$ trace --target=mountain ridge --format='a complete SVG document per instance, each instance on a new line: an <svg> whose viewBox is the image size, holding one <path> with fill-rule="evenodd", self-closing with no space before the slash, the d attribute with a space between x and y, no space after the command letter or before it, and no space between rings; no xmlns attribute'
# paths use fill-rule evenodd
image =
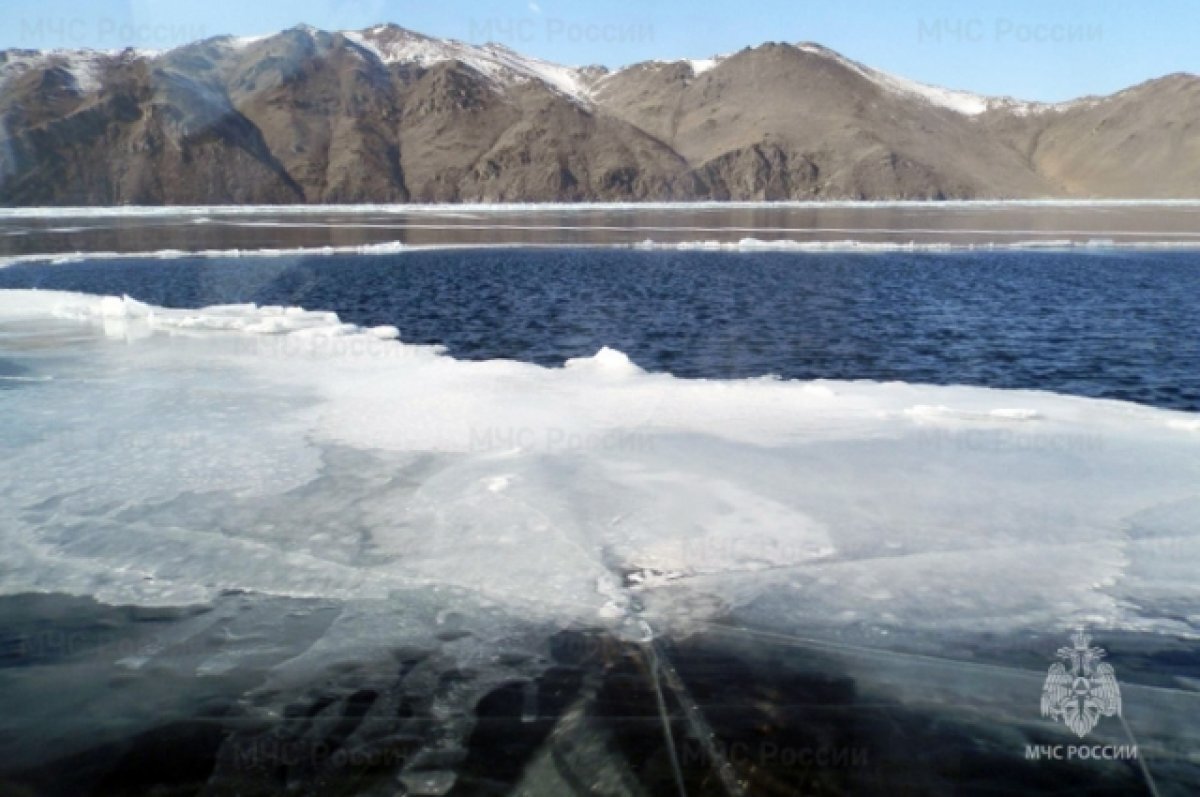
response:
<svg viewBox="0 0 1200 797"><path fill-rule="evenodd" d="M709 59L642 62L618 69L562 66L493 43L477 45L426 36L390 23L355 31L324 31L304 25L264 36L216 36L165 51L0 51L0 205L155 204L856 199L1184 198L1200 196L1200 77L1176 72L1109 95L1043 104L931 86L869 67L816 43L767 43Z"/></svg>

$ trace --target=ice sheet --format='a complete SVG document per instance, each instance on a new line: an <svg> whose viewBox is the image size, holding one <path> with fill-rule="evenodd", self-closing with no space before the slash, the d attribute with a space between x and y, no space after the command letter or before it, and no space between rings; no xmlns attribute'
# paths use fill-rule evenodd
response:
<svg viewBox="0 0 1200 797"><path fill-rule="evenodd" d="M382 601L402 591L452 589L525 617L618 628L645 621L657 633L729 615L765 627L1045 631L1076 625L1195 635L1200 626L1194 575L1200 563L1200 426L1192 414L1037 392L877 383L685 380L645 371L611 348L551 369L510 361L458 362L437 348L405 345L391 328L361 330L328 313L250 305L168 311L121 298L32 291L0 291L0 355L21 360L32 380L0 393L0 541L6 552L0 594L31 590L88 595L112 604L175 605L208 601L225 592Z"/></svg>

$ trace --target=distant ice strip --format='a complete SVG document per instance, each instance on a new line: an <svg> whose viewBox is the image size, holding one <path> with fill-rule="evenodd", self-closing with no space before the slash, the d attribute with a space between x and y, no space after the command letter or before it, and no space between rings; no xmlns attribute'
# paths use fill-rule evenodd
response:
<svg viewBox="0 0 1200 797"><path fill-rule="evenodd" d="M180 250L176 248L125 252L119 251L36 253L0 257L0 268L25 263L46 263L54 265L93 260L146 259L169 260L188 258L235 258L313 256L312 257L355 254L368 255L381 255L438 250L559 247L559 244L514 243L408 245L398 241L354 245L281 248Z"/></svg>
<svg viewBox="0 0 1200 797"><path fill-rule="evenodd" d="M173 249L122 252L114 251L91 252L81 251L0 256L0 268L23 264L43 264L58 265L93 260L169 260L189 258L315 257L341 255L385 255L426 251L500 249L629 249L646 251L773 252L848 253L859 252L941 252L1116 249L1125 250L1185 250L1200 249L1200 240L1174 241L1115 241L1105 238L1082 240L1056 239L977 243L843 240L823 241L767 240L747 238L733 241L705 240L666 242L653 241L602 243L531 242L458 243L410 245L397 241L357 245L284 248L183 250Z"/></svg>
<svg viewBox="0 0 1200 797"><path fill-rule="evenodd" d="M563 224L521 224L491 223L365 222L307 221L292 222L274 221L233 221L218 222L231 226L255 228L290 228L385 229L459 231L524 231L541 232L570 231L696 233L762 233L775 235L792 234L849 234L898 236L909 235L943 235L952 236L975 235L1025 236L1098 236L1193 238L1200 239L1200 231L1068 230L1028 229L870 227L767 227L665 225ZM57 228L49 232L75 232L93 228Z"/></svg>
<svg viewBox="0 0 1200 797"><path fill-rule="evenodd" d="M1200 240L1174 241L1115 241L1104 236L1085 240L1059 239L1037 239L1001 242L959 243L946 241L932 242L869 241L859 240L822 241L768 240L748 238L735 241L705 240L678 242L663 242L648 240L632 245L635 249L648 250L711 251L749 252L763 251L838 252L872 251L877 252L934 252L1050 250L1086 250L1109 249L1138 250L1180 249L1187 250L1200 248Z"/></svg>
<svg viewBox="0 0 1200 797"><path fill-rule="evenodd" d="M7 465L0 473L1 594L61 591L115 604L181 605L207 602L228 591L391 604L399 592L425 589L436 606L448 590L476 597L480 617L500 608L526 618L619 629L645 622L658 634L727 616L760 630L1043 631L1075 624L1199 636L1194 575L1200 567L1200 425L1195 414L1039 392L861 382L685 379L645 372L620 352L607 348L552 369L514 361L456 361L436 347L405 345L392 328L360 329L328 313L253 304L171 311L124 298L37 291L0 291L0 352L15 340L30 378L56 377L1 392L0 435ZM56 356L79 345L84 331L87 357ZM416 631L392 624L392 637Z"/></svg>
<svg viewBox="0 0 1200 797"><path fill-rule="evenodd" d="M0 218L82 218L184 216L305 215L309 214L420 213L464 213L563 212L686 210L775 209L963 208L1029 207L1090 208L1169 207L1200 208L1200 199L1126 199L1092 200L1036 199L981 199L977 200L882 200L870 201L850 200L733 202L715 201L679 202L499 203L426 204L282 205L150 206L90 206L20 207L0 208Z"/></svg>

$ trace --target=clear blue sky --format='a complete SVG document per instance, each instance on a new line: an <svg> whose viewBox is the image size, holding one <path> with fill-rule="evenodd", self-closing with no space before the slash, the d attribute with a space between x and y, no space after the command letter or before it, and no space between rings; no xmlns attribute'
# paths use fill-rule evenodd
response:
<svg viewBox="0 0 1200 797"><path fill-rule="evenodd" d="M1107 93L1152 77L1178 71L1200 72L1200 3L1195 0L1017 0L961 2L946 0L504 0L83 0L3 0L0 48L97 47L107 49L134 46L164 48L209 35L266 33L304 22L325 29L359 28L387 20L424 33L476 42L497 41L527 53L569 64L601 63L613 67L650 58L704 57L767 41L817 41L872 66L931 83L980 92L1055 102L1091 93Z"/></svg>

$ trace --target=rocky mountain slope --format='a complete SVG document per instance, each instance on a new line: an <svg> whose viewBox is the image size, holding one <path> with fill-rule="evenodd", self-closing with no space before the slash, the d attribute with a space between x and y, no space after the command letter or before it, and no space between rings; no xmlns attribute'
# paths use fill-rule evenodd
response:
<svg viewBox="0 0 1200 797"><path fill-rule="evenodd" d="M536 201L1080 197L1200 197L1200 77L1170 75L1109 96L1050 106L934 88L874 70L815 44L768 44L706 61L650 62L611 72L601 68L573 69L526 57L497 44L480 46L429 38L390 24L361 31L327 32L303 26L265 37L217 37L164 52L1 52L0 57L0 205Z"/></svg>

